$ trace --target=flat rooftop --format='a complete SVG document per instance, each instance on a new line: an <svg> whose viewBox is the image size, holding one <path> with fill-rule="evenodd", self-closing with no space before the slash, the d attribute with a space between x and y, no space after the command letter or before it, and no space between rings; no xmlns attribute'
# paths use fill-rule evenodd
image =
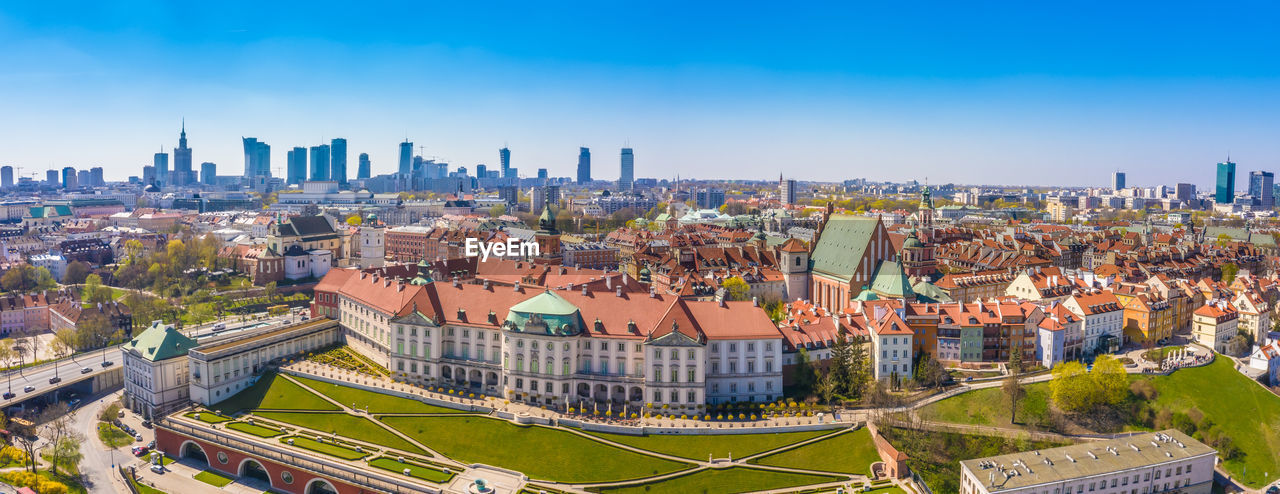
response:
<svg viewBox="0 0 1280 494"><path fill-rule="evenodd" d="M247 336L236 338L229 341L222 341L198 347L192 350L193 352L207 355L249 344L281 335L297 331L316 329L329 324L336 325L338 321L326 318L319 318L299 323L279 327L274 329L270 329Z"/></svg>
<svg viewBox="0 0 1280 494"><path fill-rule="evenodd" d="M1182 460L1208 454L1216 454L1216 450L1176 430L1171 429L1157 432L1147 432L1127 437L1047 449L1001 455L961 461L962 467L972 472L982 482L987 483L990 473L994 473L996 486L987 485L988 492L997 492L1105 474ZM1010 475L1006 481L1005 473Z"/></svg>

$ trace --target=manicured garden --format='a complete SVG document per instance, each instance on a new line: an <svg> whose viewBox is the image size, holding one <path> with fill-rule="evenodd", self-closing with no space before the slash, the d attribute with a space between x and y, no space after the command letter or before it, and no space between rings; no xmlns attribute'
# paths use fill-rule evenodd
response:
<svg viewBox="0 0 1280 494"><path fill-rule="evenodd" d="M235 480L233 478L212 470L205 470L198 473L193 477L197 480L220 488L230 484Z"/></svg>
<svg viewBox="0 0 1280 494"><path fill-rule="evenodd" d="M1017 425L1044 423L1048 421L1049 382L1023 384L1026 395L1020 402L1016 419L1019 424L1011 424L1010 419L1010 401L1004 392L1000 387L985 388L971 391L927 405L920 410L920 416L926 420L961 424L984 425L1005 427Z"/></svg>
<svg viewBox="0 0 1280 494"><path fill-rule="evenodd" d="M345 346L337 346L316 354L309 355L306 360L376 377L389 376L389 371L383 367L367 359Z"/></svg>
<svg viewBox="0 0 1280 494"><path fill-rule="evenodd" d="M274 412L255 412L256 416L329 434L335 434L388 448L426 455L429 454L367 418L354 416L343 413ZM411 418L415 420L423 420L417 417Z"/></svg>
<svg viewBox="0 0 1280 494"><path fill-rule="evenodd" d="M648 483L640 483L617 487L589 489L593 492L612 494L696 493L715 494L722 494L780 489L808 485L841 481L841 477L782 472L743 467L733 467L724 469L705 469L681 476Z"/></svg>
<svg viewBox="0 0 1280 494"><path fill-rule="evenodd" d="M283 433L279 430L245 422L234 422L226 425L228 429L236 430L260 437L269 438L277 436Z"/></svg>
<svg viewBox="0 0 1280 494"><path fill-rule="evenodd" d="M111 448L118 448L134 443L135 439L124 431L107 422L99 422L98 427L98 436L103 444Z"/></svg>
<svg viewBox="0 0 1280 494"><path fill-rule="evenodd" d="M409 475L414 477L433 482L442 484L450 480L454 477L454 473L447 473L436 468L429 467L412 462L407 461L402 463L396 459L385 457L381 457L369 461L369 465L378 468L402 474L405 469L409 469Z"/></svg>
<svg viewBox="0 0 1280 494"><path fill-rule="evenodd" d="M868 429L864 427L854 431L843 433L795 448L752 460L752 464L846 473L851 474L870 475L870 464L880 460Z"/></svg>
<svg viewBox="0 0 1280 494"><path fill-rule="evenodd" d="M603 482L642 478L687 469L690 465L620 449L566 431L537 426L518 426L509 422L479 416L425 417L387 416L379 419L429 447L451 458L468 463L482 463L520 471L533 478L562 482Z"/></svg>
<svg viewBox="0 0 1280 494"><path fill-rule="evenodd" d="M763 434L680 435L650 435L642 436L585 431L588 434L614 442L650 451L702 461L706 461L709 455L719 458L740 458L779 448L835 432L832 430L811 431Z"/></svg>
<svg viewBox="0 0 1280 494"><path fill-rule="evenodd" d="M231 418L214 412L203 411L205 412L188 412L185 416L205 422L213 424L225 422L232 420Z"/></svg>
<svg viewBox="0 0 1280 494"><path fill-rule="evenodd" d="M233 415L241 411L256 409L339 411L339 407L308 391L278 374L271 373L260 376L255 384L216 404L212 408L227 415Z"/></svg>
<svg viewBox="0 0 1280 494"><path fill-rule="evenodd" d="M362 458L369 455L371 453L360 451L333 443L332 441L322 442L303 436L291 436L286 438L282 438L281 441L286 443L291 440L294 446L347 460L354 460Z"/></svg>
<svg viewBox="0 0 1280 494"><path fill-rule="evenodd" d="M462 410L432 405L416 400L362 389L348 386L343 386L304 377L293 376L297 381L314 390L346 406L362 410L367 409L371 413L470 413Z"/></svg>

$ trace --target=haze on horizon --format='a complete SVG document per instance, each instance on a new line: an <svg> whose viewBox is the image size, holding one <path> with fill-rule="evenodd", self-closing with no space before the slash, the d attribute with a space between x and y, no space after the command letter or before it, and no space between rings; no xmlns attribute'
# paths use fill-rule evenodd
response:
<svg viewBox="0 0 1280 494"><path fill-rule="evenodd" d="M351 176L358 153L369 152L375 175L395 170L398 143L407 137L427 155L473 171L479 162L496 168L498 147L511 146L514 165L526 176L545 166L553 176L572 176L579 146L591 147L595 179L616 179L620 146L634 147L637 177L772 179L780 173L802 180L922 180L970 184L1105 185L1112 170L1126 171L1131 185L1213 182L1213 164L1230 154L1241 172L1280 169L1280 67L1274 25L1280 7L1263 1L1197 6L1161 3L1044 5L1019 3L913 4L911 9L849 6L791 9L770 3L560 3L553 7L523 3L354 6L338 2L178 4L156 2L25 4L0 6L0 161L41 177L47 168L103 166L111 181L139 174L157 150L174 148L184 117L195 163L216 162L220 176L243 173L242 135L270 143L273 171L284 168L286 150L347 137Z"/></svg>

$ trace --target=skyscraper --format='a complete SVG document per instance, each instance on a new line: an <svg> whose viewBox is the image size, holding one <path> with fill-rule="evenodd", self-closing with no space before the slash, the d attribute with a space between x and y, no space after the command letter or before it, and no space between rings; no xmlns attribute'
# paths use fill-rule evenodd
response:
<svg viewBox="0 0 1280 494"><path fill-rule="evenodd" d="M96 187L105 186L104 171L102 167L93 167L89 170L90 176L90 184Z"/></svg>
<svg viewBox="0 0 1280 494"><path fill-rule="evenodd" d="M1188 183L1177 183L1175 187L1175 197L1182 201L1191 201L1195 196L1195 185Z"/></svg>
<svg viewBox="0 0 1280 494"><path fill-rule="evenodd" d="M367 179L371 177L371 163L367 153L361 153L359 156L357 179Z"/></svg>
<svg viewBox="0 0 1280 494"><path fill-rule="evenodd" d="M91 173L87 170L78 170L76 174L76 183L78 187L88 187L92 186Z"/></svg>
<svg viewBox="0 0 1280 494"><path fill-rule="evenodd" d="M200 182L206 185L216 185L216 164L212 162L202 162L200 170Z"/></svg>
<svg viewBox="0 0 1280 494"><path fill-rule="evenodd" d="M618 191L629 191L633 189L634 179L634 158L632 148L621 148L621 164L620 177L618 181Z"/></svg>
<svg viewBox="0 0 1280 494"><path fill-rule="evenodd" d="M163 152L159 152L154 154L153 163L155 169L157 185L162 187L168 184L169 171L168 166L168 154Z"/></svg>
<svg viewBox="0 0 1280 494"><path fill-rule="evenodd" d="M331 154L331 163L329 179L336 181L341 185L347 185L348 181L347 170L347 142L345 138L335 138L331 140L330 150Z"/></svg>
<svg viewBox="0 0 1280 494"><path fill-rule="evenodd" d="M59 171L55 169L51 169L46 171L46 185L49 186L54 187L58 186L59 182Z"/></svg>
<svg viewBox="0 0 1280 494"><path fill-rule="evenodd" d="M1274 173L1265 171L1250 171L1249 194L1252 198L1254 206L1259 206L1264 209L1270 209L1274 207L1274 193L1273 189Z"/></svg>
<svg viewBox="0 0 1280 494"><path fill-rule="evenodd" d="M67 166L62 169L62 185L64 189L73 189L77 187L77 178L76 168Z"/></svg>
<svg viewBox="0 0 1280 494"><path fill-rule="evenodd" d="M287 153L286 185L296 185L306 181L307 173L307 148L303 147L295 147Z"/></svg>
<svg viewBox="0 0 1280 494"><path fill-rule="evenodd" d="M788 206L796 204L796 181L793 179L780 179L780 201L783 206Z"/></svg>
<svg viewBox="0 0 1280 494"><path fill-rule="evenodd" d="M476 164L476 177L479 179L483 179L487 177L487 166L484 164Z"/></svg>
<svg viewBox="0 0 1280 494"><path fill-rule="evenodd" d="M545 168L541 168L537 169L537 178L541 180L545 180L549 178L548 170Z"/></svg>
<svg viewBox="0 0 1280 494"><path fill-rule="evenodd" d="M245 158L245 177L251 179L254 177L271 177L270 164L270 146L266 143L250 137L251 138L242 138L244 146Z"/></svg>
<svg viewBox="0 0 1280 494"><path fill-rule="evenodd" d="M409 175L412 171L412 150L413 144L407 139L399 145L399 165L398 172L403 175Z"/></svg>
<svg viewBox="0 0 1280 494"><path fill-rule="evenodd" d="M317 146L310 147L310 181L325 181L330 179L329 174L331 164L330 159L330 146L324 144Z"/></svg>
<svg viewBox="0 0 1280 494"><path fill-rule="evenodd" d="M510 170L510 159L511 157L509 148L504 147L499 150L500 158L500 165L502 173L502 178L512 178Z"/></svg>
<svg viewBox="0 0 1280 494"><path fill-rule="evenodd" d="M1126 173L1117 171L1113 173L1112 185L1113 191L1119 191L1126 188Z"/></svg>
<svg viewBox="0 0 1280 494"><path fill-rule="evenodd" d="M1228 204L1234 201L1235 186L1236 164L1228 160L1217 164L1217 177L1215 193L1215 202L1221 204Z"/></svg>
<svg viewBox="0 0 1280 494"><path fill-rule="evenodd" d="M170 179L170 184L180 186L187 185L195 182L195 179L192 166L192 150L187 145L187 140L185 132L185 120L180 133L179 147L174 149L174 162L173 173Z"/></svg>
<svg viewBox="0 0 1280 494"><path fill-rule="evenodd" d="M577 183L582 184L589 183L591 180L591 173L590 152L588 147L581 147L578 159L577 174Z"/></svg>
<svg viewBox="0 0 1280 494"><path fill-rule="evenodd" d="M12 166L4 166L0 168L0 187L4 188L8 188L12 187L14 183L13 168Z"/></svg>

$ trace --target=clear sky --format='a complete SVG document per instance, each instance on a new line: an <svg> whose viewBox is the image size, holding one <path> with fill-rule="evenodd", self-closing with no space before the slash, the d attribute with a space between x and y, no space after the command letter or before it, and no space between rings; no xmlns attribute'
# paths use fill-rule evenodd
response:
<svg viewBox="0 0 1280 494"><path fill-rule="evenodd" d="M801 180L877 179L970 183L1104 185L1118 168L1134 186L1187 181L1209 186L1215 164L1229 152L1244 176L1251 169L1280 170L1280 6L1273 2L938 2L881 2L895 8L762 2L458 2L383 4L364 2L163 2L12 2L0 7L0 164L20 165L26 175L56 166L104 166L109 180L139 174L157 150L176 146L180 121L185 118L195 163L214 161L222 175L243 174L242 135L271 143L273 169L284 169L286 150L344 136L349 142L348 172L354 177L357 154L369 152L375 174L394 171L398 143L407 136L429 156L457 165L497 164L497 150L506 142L524 175L546 166L554 177L573 175L579 145L592 148L594 178L616 179L620 146L634 147L637 177L774 178L781 172Z"/></svg>

